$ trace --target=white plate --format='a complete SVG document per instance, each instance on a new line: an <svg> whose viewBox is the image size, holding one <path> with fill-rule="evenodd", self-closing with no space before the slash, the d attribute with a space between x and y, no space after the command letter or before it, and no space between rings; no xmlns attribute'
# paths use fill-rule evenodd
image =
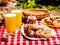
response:
<svg viewBox="0 0 60 45"><path fill-rule="evenodd" d="M21 28L21 32L24 37L31 40L39 40L43 39L46 40L46 38L33 38L35 37L32 38L25 35L24 30L24 25L22 25ZM51 30L51 34L52 36L56 36L56 32L52 29L47 26L43 25L39 25L41 28L44 27L43 29L47 29Z"/></svg>

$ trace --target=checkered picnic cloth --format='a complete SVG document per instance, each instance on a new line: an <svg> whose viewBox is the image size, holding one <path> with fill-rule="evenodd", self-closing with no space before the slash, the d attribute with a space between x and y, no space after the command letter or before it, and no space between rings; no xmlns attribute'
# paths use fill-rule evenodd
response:
<svg viewBox="0 0 60 45"><path fill-rule="evenodd" d="M49 41L39 41L41 40L37 41L39 40L35 41L29 40L23 37L23 36L20 31L21 30L17 30L15 33L15 36L14 37L8 36L6 36L8 40L8 42L5 42L1 41L1 37L3 37L4 36L6 32L5 27L6 26L2 25L0 27L0 45L60 45L60 29L56 28L51 28L56 32L56 36L55 37L57 38L51 37L53 38L49 38ZM41 24L39 20L38 22L39 26Z"/></svg>

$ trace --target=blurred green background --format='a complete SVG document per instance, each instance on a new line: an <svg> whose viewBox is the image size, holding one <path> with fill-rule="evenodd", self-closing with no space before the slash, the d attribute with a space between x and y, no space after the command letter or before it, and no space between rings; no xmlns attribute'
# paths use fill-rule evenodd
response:
<svg viewBox="0 0 60 45"><path fill-rule="evenodd" d="M56 10L60 9L60 0L17 0L17 5L18 7L19 3L22 3L23 4L23 8L27 9L28 8L39 8L51 10Z"/></svg>

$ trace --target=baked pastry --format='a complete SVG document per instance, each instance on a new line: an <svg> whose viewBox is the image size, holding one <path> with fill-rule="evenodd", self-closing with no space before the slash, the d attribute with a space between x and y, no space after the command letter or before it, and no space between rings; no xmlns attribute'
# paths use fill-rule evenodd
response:
<svg viewBox="0 0 60 45"><path fill-rule="evenodd" d="M54 22L53 20L53 25L56 27L60 27L60 22L56 20Z"/></svg>
<svg viewBox="0 0 60 45"><path fill-rule="evenodd" d="M24 31L25 33L28 29L28 25L24 26Z"/></svg>
<svg viewBox="0 0 60 45"><path fill-rule="evenodd" d="M27 36L30 37L34 37L35 32L32 30L28 30L26 33Z"/></svg>
<svg viewBox="0 0 60 45"><path fill-rule="evenodd" d="M45 34L51 34L51 30L47 29L49 30L45 30L45 32L44 30Z"/></svg>
<svg viewBox="0 0 60 45"><path fill-rule="evenodd" d="M8 2L7 0L1 0L0 2L0 6L7 6Z"/></svg>
<svg viewBox="0 0 60 45"><path fill-rule="evenodd" d="M35 30L35 28L36 24L29 24L25 26L24 27L24 32L26 32L28 30Z"/></svg>
<svg viewBox="0 0 60 45"><path fill-rule="evenodd" d="M35 37L40 38L42 38L44 33L44 31L42 35L42 32L41 34L42 30L37 30L35 33Z"/></svg>
<svg viewBox="0 0 60 45"><path fill-rule="evenodd" d="M53 22L49 19L45 19L45 22L49 25L53 24L51 23Z"/></svg>
<svg viewBox="0 0 60 45"><path fill-rule="evenodd" d="M51 17L49 18L53 21L56 20L56 17Z"/></svg>
<svg viewBox="0 0 60 45"><path fill-rule="evenodd" d="M44 37L47 38L47 39L52 37L51 34L45 34Z"/></svg>
<svg viewBox="0 0 60 45"><path fill-rule="evenodd" d="M36 19L37 20L35 16L28 16L27 22L28 24L32 24L36 23Z"/></svg>

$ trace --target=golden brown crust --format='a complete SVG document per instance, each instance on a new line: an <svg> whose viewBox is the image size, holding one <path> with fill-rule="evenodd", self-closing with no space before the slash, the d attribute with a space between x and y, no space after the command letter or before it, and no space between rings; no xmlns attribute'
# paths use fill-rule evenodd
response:
<svg viewBox="0 0 60 45"><path fill-rule="evenodd" d="M40 19L50 16L50 11L49 10L37 9L25 9L24 11L23 9L23 14L26 16L30 16L31 15L36 16L37 19Z"/></svg>
<svg viewBox="0 0 60 45"><path fill-rule="evenodd" d="M47 19L49 19L53 22L51 23L53 24L49 23L50 24L46 23L46 20L45 22L46 18L42 19L41 22L46 25L50 27L53 27L60 28L60 22L56 19L60 19L60 16L54 16L52 17L57 18L55 19L51 18L53 19L52 21L50 17L47 17Z"/></svg>

